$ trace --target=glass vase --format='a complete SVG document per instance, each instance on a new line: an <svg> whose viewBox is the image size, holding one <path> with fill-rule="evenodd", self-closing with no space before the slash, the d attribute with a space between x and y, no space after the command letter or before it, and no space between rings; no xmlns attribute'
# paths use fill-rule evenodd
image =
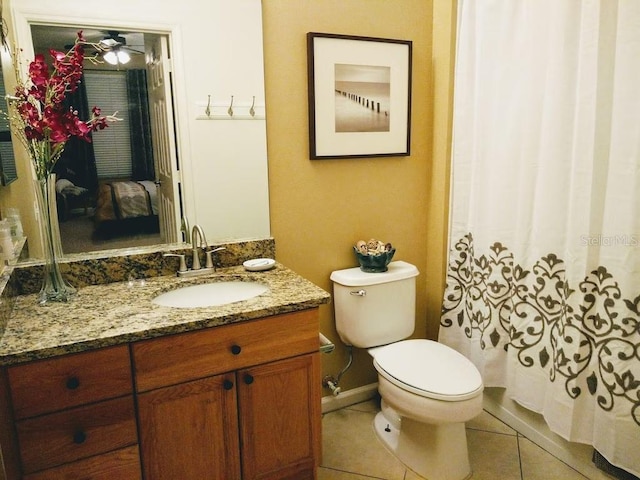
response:
<svg viewBox="0 0 640 480"><path fill-rule="evenodd" d="M60 270L59 260L62 254L62 250L57 215L55 181L56 176L53 174L41 179L36 180L36 194L40 216L39 221L44 260L42 286L38 296L38 303L43 304L50 302L67 302L76 294L76 289L65 281Z"/></svg>

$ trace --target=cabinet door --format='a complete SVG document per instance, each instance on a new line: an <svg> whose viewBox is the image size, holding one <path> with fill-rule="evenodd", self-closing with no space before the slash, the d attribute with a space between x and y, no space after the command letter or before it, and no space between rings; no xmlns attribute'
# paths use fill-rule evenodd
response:
<svg viewBox="0 0 640 480"><path fill-rule="evenodd" d="M238 389L242 453L243 480L264 479L313 479L320 459L321 386L319 353L314 353L245 369L238 372Z"/></svg>
<svg viewBox="0 0 640 480"><path fill-rule="evenodd" d="M235 374L226 374L155 390L139 395L140 445L145 478L155 480L195 479L202 480L235 480L240 478L239 450Z"/></svg>

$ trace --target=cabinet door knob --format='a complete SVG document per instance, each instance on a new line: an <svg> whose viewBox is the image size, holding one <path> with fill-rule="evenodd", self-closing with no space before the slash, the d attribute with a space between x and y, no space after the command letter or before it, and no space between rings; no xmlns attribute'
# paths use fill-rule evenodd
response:
<svg viewBox="0 0 640 480"><path fill-rule="evenodd" d="M235 355L237 355L241 353L242 348L238 345L232 345L231 348L231 353Z"/></svg>
<svg viewBox="0 0 640 480"><path fill-rule="evenodd" d="M87 437L86 433L80 430L81 431L76 431L73 435L73 442L76 444L81 444L85 442Z"/></svg>
<svg viewBox="0 0 640 480"><path fill-rule="evenodd" d="M80 385L80 381L78 377L74 376L71 377L66 380L66 386L68 390L73 390L77 389Z"/></svg>
<svg viewBox="0 0 640 480"><path fill-rule="evenodd" d="M223 388L226 390L230 390L232 389L234 385L233 382L227 379L226 378L223 382Z"/></svg>
<svg viewBox="0 0 640 480"><path fill-rule="evenodd" d="M249 374L245 374L244 379L245 384L249 385L253 383L254 379L254 377L253 376Z"/></svg>

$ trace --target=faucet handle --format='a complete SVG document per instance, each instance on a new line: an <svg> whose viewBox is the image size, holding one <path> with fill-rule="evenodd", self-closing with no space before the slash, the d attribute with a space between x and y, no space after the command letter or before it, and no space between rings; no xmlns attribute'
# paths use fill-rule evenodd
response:
<svg viewBox="0 0 640 480"><path fill-rule="evenodd" d="M227 249L224 247L216 247L218 248L210 249L205 251L206 257L206 261L205 268L214 268L212 254L219 251Z"/></svg>
<svg viewBox="0 0 640 480"><path fill-rule="evenodd" d="M179 259L179 266L178 271L181 272L187 271L187 268L185 259L185 255L183 254L164 253L162 257L178 257Z"/></svg>

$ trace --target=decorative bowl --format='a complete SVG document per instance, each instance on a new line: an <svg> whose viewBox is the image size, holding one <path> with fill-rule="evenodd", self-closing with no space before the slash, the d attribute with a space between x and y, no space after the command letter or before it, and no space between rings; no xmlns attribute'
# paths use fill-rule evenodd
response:
<svg viewBox="0 0 640 480"><path fill-rule="evenodd" d="M372 273L380 273L388 270L388 265L391 261L397 249L393 248L391 250L373 255L363 254L354 246L354 252L358 261L362 271Z"/></svg>

